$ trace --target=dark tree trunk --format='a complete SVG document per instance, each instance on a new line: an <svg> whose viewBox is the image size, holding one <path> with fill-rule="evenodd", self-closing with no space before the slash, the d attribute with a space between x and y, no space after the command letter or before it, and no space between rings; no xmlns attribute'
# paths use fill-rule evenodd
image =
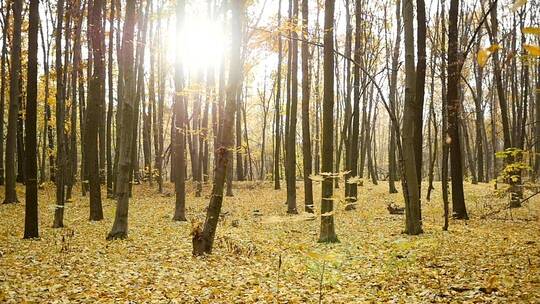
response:
<svg viewBox="0 0 540 304"><path fill-rule="evenodd" d="M280 187L280 166L281 132L280 122L281 120L280 108L281 98L281 85L282 51L282 40L281 35L278 35L278 64L276 74L276 83L275 106L274 110L275 114L275 131L274 138L275 136L274 159L274 189L279 191ZM281 26L281 6L282 0L279 0L278 19L278 28L282 27Z"/></svg>
<svg viewBox="0 0 540 304"><path fill-rule="evenodd" d="M198 256L211 253L223 200L223 190L231 153L233 146L232 132L221 132L220 140L220 146L217 150L217 158L212 192L203 229L196 227L193 233L193 255ZM233 126L234 115L236 111L237 93L240 86L241 71L242 71L240 51L243 16L244 13L242 0L232 0L232 36L231 47L232 45L229 75L229 83L227 91L227 102L224 110L223 125L224 130L230 130Z"/></svg>
<svg viewBox="0 0 540 304"><path fill-rule="evenodd" d="M458 18L459 0L451 0L448 20L449 24L448 37L448 50L447 54L448 58L447 69L448 78L447 89L448 121L448 136L447 141L449 141L450 148L452 196L453 217L460 219L468 219L463 190L462 160L459 131L459 117L461 109L461 104L459 95L460 91L460 86L461 56L458 50Z"/></svg>
<svg viewBox="0 0 540 304"><path fill-rule="evenodd" d="M102 25L103 0L93 0L89 7L90 41L93 60L93 69L91 78L89 83L87 108L86 117L86 132L85 136L86 144L86 160L90 194L90 220L95 221L103 220L103 215L101 197L100 174L99 169L100 169L98 149L98 134L100 121L101 107L104 96L104 79L102 78L105 69L104 62L103 42L102 39L104 35Z"/></svg>
<svg viewBox="0 0 540 304"><path fill-rule="evenodd" d="M16 190L16 170L15 166L16 162L17 128L17 117L19 110L20 81L21 65L21 37L22 15L23 0L14 0L11 6L13 14L13 29L10 66L11 70L10 75L10 102L8 110L8 120L6 144L5 167L6 171L5 182L5 195L4 204L18 202Z"/></svg>
<svg viewBox="0 0 540 304"><path fill-rule="evenodd" d="M405 216L406 222L405 233L412 235L416 235L422 233L422 224L420 208L420 200L418 188L418 176L416 170L415 148L416 144L415 138L416 134L415 129L415 119L417 119L417 115L418 108L416 107L415 96L416 85L415 80L416 73L414 63L414 38L413 23L414 9L412 0L405 0L403 4L404 37L405 47L405 95L403 115L403 157L404 169L402 178L404 187L403 192L405 204Z"/></svg>
<svg viewBox="0 0 540 304"><path fill-rule="evenodd" d="M398 68L401 40L401 0L396 0L396 37L393 49L390 82L390 89L389 106L392 112L396 113L397 82ZM396 133L394 129L400 126L393 126L393 122L391 122L390 129L389 157L389 193L398 193L394 182L397 180L396 147Z"/></svg>
<svg viewBox="0 0 540 304"><path fill-rule="evenodd" d="M106 157L107 163L106 170L106 179L107 197L113 197L113 177L112 138L112 127L114 95L113 80L113 66L114 62L113 53L114 36L115 4L115 0L111 0L109 20L108 54L107 70L108 74L107 78L108 84L108 98L106 122Z"/></svg>
<svg viewBox="0 0 540 304"><path fill-rule="evenodd" d="M308 35L308 17L309 13L308 6L308 0L302 0L302 43L301 47L302 63L302 134L303 156L303 167L305 199L305 211L312 213L314 212L313 201L313 192L312 181L310 178L312 171L312 158L309 114L310 90L309 58Z"/></svg>
<svg viewBox="0 0 540 304"><path fill-rule="evenodd" d="M106 239L119 239L127 237L128 229L129 186L129 181L131 169L131 151L132 145L135 90L134 55L134 35L135 13L135 0L127 1L125 19L122 42L122 54L120 64L122 65L125 89L123 92L121 110L122 129L119 129L119 155L116 196L117 196L117 206L113 226Z"/></svg>
<svg viewBox="0 0 540 304"><path fill-rule="evenodd" d="M62 58L62 45L61 41L63 24L64 10L64 0L59 0L57 4L57 14L55 42L56 47L55 54L56 84L56 123L57 145L57 169L55 170L56 176L55 180L56 184L56 205L54 219L53 228L59 228L63 227L64 208L65 200L65 190L66 156L64 121L65 117L64 92L64 84L62 78L63 73Z"/></svg>
<svg viewBox="0 0 540 304"><path fill-rule="evenodd" d="M291 86L291 97L290 102L288 130L286 139L287 143L286 172L288 170L287 179L287 213L292 214L297 214L296 193L296 137L297 115L298 93L298 34L296 31L292 31L292 37L290 53L291 63L290 61L291 76L290 80ZM293 24L297 24L299 11L298 0L293 0L293 11L292 20Z"/></svg>
<svg viewBox="0 0 540 304"><path fill-rule="evenodd" d="M39 238L38 221L37 160L37 108L38 58L38 38L39 16L39 0L31 0L29 6L28 52L27 89L27 100L25 137L26 149L26 162L27 176L25 196L25 211L24 238Z"/></svg>
<svg viewBox="0 0 540 304"><path fill-rule="evenodd" d="M175 183L175 208L173 220L178 221L186 221L185 210L185 172L186 163L185 156L185 144L186 124L185 111L182 110L185 108L184 94L175 94L174 101L175 101L174 110L175 126L174 130L176 130L175 139L174 156L176 160ZM175 64L175 74L174 79L176 92L183 92L184 88L184 79L182 63L180 57L177 57ZM185 0L177 0L176 3L177 32L182 29L184 22Z"/></svg>
<svg viewBox="0 0 540 304"><path fill-rule="evenodd" d="M322 150L322 172L328 173L333 171L333 158L334 142L333 138L334 96L334 15L335 0L325 0L324 47L324 84L323 107ZM334 211L333 200L333 178L326 175L322 185L321 210L321 223L319 241L326 243L339 241L335 232L333 209Z"/></svg>

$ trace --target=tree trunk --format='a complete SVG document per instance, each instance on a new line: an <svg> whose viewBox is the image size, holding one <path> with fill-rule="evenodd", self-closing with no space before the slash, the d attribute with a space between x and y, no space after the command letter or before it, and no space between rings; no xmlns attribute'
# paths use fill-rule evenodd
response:
<svg viewBox="0 0 540 304"><path fill-rule="evenodd" d="M296 136L297 114L298 92L298 34L296 29L292 31L291 52L290 58L291 58L290 66L291 70L291 93L288 130L286 139L287 143L286 171L288 171L287 178L287 213L292 214L298 214L296 203ZM292 20L293 24L298 24L298 15L299 9L298 0L293 0L293 11Z"/></svg>
<svg viewBox="0 0 540 304"><path fill-rule="evenodd" d="M113 197L113 177L112 138L112 117L114 109L113 106L114 99L113 76L113 68L114 60L113 55L114 33L115 7L115 0L111 0L109 20L108 54L108 66L107 68L108 74L107 78L108 82L108 98L106 122L106 159L107 163L106 170L106 181L107 197Z"/></svg>
<svg viewBox="0 0 540 304"><path fill-rule="evenodd" d="M390 81L389 106L392 112L396 113L397 82L398 68L401 40L401 0L396 0L396 37L393 50ZM393 122L391 122L390 129L389 157L389 193L396 193L398 192L395 185L395 181L397 180L396 147L396 133L394 129L400 126L393 126Z"/></svg>
<svg viewBox="0 0 540 304"><path fill-rule="evenodd" d="M331 173L333 169L333 158L334 142L333 138L334 96L334 17L335 0L325 0L324 47L324 85L323 108L322 155L322 173ZM325 176L322 185L321 210L321 224L320 229L319 242L327 243L332 242L339 242L335 231L333 209L334 211L333 200L333 180L332 176Z"/></svg>
<svg viewBox="0 0 540 304"><path fill-rule="evenodd" d="M86 157L87 171L89 180L90 198L90 220L95 221L103 220L103 215L101 197L100 172L100 167L98 149L98 133L100 129L96 127L100 124L101 106L104 101L104 80L102 77L105 68L104 61L103 43L102 39L104 35L102 25L103 0L93 0L89 8L91 48L93 59L93 69L88 90L88 97L86 117L86 132L85 136L86 144Z"/></svg>
<svg viewBox="0 0 540 304"><path fill-rule="evenodd" d="M217 150L217 158L211 199L208 208L204 228L196 227L193 232L193 255L198 256L211 253L223 200L223 193L226 173L229 163L231 151L233 144L232 132L221 132L220 141L220 146ZM229 74L229 84L227 90L227 101L224 112L223 123L224 130L230 130L233 126L234 115L236 111L237 93L240 86L240 81L242 68L240 54L241 39L244 9L242 0L233 0L231 4L232 10L232 27L231 56Z"/></svg>
<svg viewBox="0 0 540 304"><path fill-rule="evenodd" d="M19 110L20 78L21 68L21 37L22 15L23 0L14 0L12 4L13 20L13 28L10 66L11 70L10 75L10 102L8 110L8 120L6 144L5 167L6 171L5 182L5 195L4 204L11 203L17 203L18 201L16 190L16 180L15 157L17 141L17 117Z"/></svg>
<svg viewBox="0 0 540 304"><path fill-rule="evenodd" d="M65 200L65 183L64 179L66 170L65 155L65 136L64 123L65 111L63 90L64 84L61 75L63 75L62 56L62 45L61 41L63 24L64 10L64 0L59 0L57 4L57 14L55 43L56 47L55 53L56 85L56 123L57 145L57 165L55 183L56 181L56 205L54 219L53 228L59 228L63 227L64 208Z"/></svg>
<svg viewBox="0 0 540 304"><path fill-rule="evenodd" d="M185 108L184 94L180 94L184 89L184 79L182 62L179 56L175 60L175 89L177 93L174 96L175 103L174 108L175 126L174 130L176 131L175 138L174 156L176 160L175 185L175 208L173 220L178 221L186 221L185 210L185 169L186 165L185 154L185 136L186 132L185 123L185 111L182 110ZM176 5L177 31L180 32L183 27L184 22L185 0L177 0Z"/></svg>
<svg viewBox="0 0 540 304"><path fill-rule="evenodd" d="M8 52L7 49L7 37L9 34L8 27L11 8L10 7L10 2L7 2L6 7L5 14L3 14L3 19L4 21L2 29L2 46L0 62L0 185L4 185L5 180L4 159L4 125L5 103L6 81L6 69Z"/></svg>
<svg viewBox="0 0 540 304"><path fill-rule="evenodd" d="M310 178L312 171L312 156L310 136L309 106L310 92L309 56L308 37L308 17L309 13L308 6L308 0L302 0L302 43L301 47L302 63L302 134L303 156L303 167L305 199L305 211L308 212L313 213L313 192L312 181Z"/></svg>
<svg viewBox="0 0 540 304"><path fill-rule="evenodd" d="M38 37L39 15L39 0L31 0L29 6L28 50L27 90L27 100L25 137L26 149L26 162L27 176L25 196L25 211L24 238L35 238L39 237L38 224L37 169L37 140L36 136L37 128L37 103L38 63Z"/></svg>
<svg viewBox="0 0 540 304"><path fill-rule="evenodd" d="M463 190L462 160L459 131L459 117L461 109L461 104L459 95L460 91L460 86L461 56L458 50L458 18L459 0L451 0L449 13L448 48L447 56L448 56L447 72L448 76L447 91L448 119L448 139L450 147L452 197L453 217L460 219L468 219Z"/></svg>
<svg viewBox="0 0 540 304"><path fill-rule="evenodd" d="M274 189L279 191L280 187L280 166L281 132L280 122L281 120L280 106L281 100L281 79L282 57L282 40L281 35L278 35L278 64L276 74L276 83L275 106L275 132L274 137L275 137L274 160ZM281 6L282 0L279 0L278 17L278 29L281 28Z"/></svg>
<svg viewBox="0 0 540 304"><path fill-rule="evenodd" d="M416 75L414 63L414 43L413 20L414 12L412 0L405 0L403 4L404 37L405 45L405 95L403 115L403 156L404 170L402 178L404 179L404 187L403 192L405 203L405 216L406 224L405 233L412 235L416 235L422 233L422 223L420 209L420 200L418 188L418 180L416 171L416 167L415 151L416 143L415 139L416 135L414 121L417 117L418 108L416 107L415 98L416 83L415 80Z"/></svg>
<svg viewBox="0 0 540 304"><path fill-rule="evenodd" d="M113 226L106 239L117 239L127 237L128 229L129 186L129 181L131 169L131 151L132 145L135 90L135 76L133 64L133 53L134 49L133 45L134 35L135 13L135 0L127 0L126 11L122 43L122 55L120 64L123 65L123 71L125 90L123 90L121 121L122 121L122 129L119 129L120 136L119 147L119 157L116 194L117 198L117 206Z"/></svg>

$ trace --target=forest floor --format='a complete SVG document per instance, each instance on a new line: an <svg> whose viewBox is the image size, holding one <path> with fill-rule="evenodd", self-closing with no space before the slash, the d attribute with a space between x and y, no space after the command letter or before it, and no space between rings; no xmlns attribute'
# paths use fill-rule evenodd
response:
<svg viewBox="0 0 540 304"><path fill-rule="evenodd" d="M235 183L235 197L225 199L213 254L204 258L193 258L191 254L190 222L173 222L174 198L172 185L167 184L163 195L148 185L135 186L129 212L129 239L121 241L105 241L114 217L115 201L104 199L105 221L88 222L88 198L78 195L65 207L65 229L51 229L54 206L54 186L50 183L40 193L40 240L22 240L24 217L24 204L0 205L0 302L11 303L33 302L38 303L107 303L111 302L152 303L318 303L322 294L322 303L418 303L445 302L540 303L540 198L531 199L522 208L504 211L482 218L487 214L504 207L508 200L494 197L492 184L465 185L470 221L450 220L449 232L442 231L443 217L439 183L430 202L423 202L423 235L411 237L401 233L404 225L403 215L390 215L385 206L390 201L402 206L402 193L388 195L386 181L376 186L368 183L359 188L359 205L355 211L345 211L341 202L336 205L335 222L340 243L327 245L317 243L320 217L312 218L304 213L294 216L286 215L285 190L274 191L271 183ZM196 199L191 191L187 197L187 215L190 220L203 221L211 185L206 185L203 197ZM303 209L303 187L299 181L298 188L299 209ZM320 185L315 187L315 198L320 197ZM24 199L24 187L19 188L19 199Z"/></svg>

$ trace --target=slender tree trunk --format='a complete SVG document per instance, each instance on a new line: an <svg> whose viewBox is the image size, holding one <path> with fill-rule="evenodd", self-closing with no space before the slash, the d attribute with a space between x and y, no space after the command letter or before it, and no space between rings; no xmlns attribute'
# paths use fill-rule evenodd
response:
<svg viewBox="0 0 540 304"><path fill-rule="evenodd" d="M274 189L279 191L280 187L280 166L281 132L280 122L281 120L281 109L280 105L281 101L281 76L283 51L282 50L282 40L281 35L278 35L278 64L276 74L276 83L275 106L275 132L274 137L275 137L274 160ZM279 0L278 19L278 30L281 26L281 6L282 0Z"/></svg>
<svg viewBox="0 0 540 304"><path fill-rule="evenodd" d="M92 0L88 13L90 28L91 48L93 60L93 70L89 85L86 119L86 160L90 191L90 220L95 221L103 220L102 202L101 201L100 169L98 149L98 135L100 122L101 106L103 102L102 97L104 97L104 80L101 75L104 75L104 57L102 36L104 35L102 25L103 0Z"/></svg>
<svg viewBox="0 0 540 304"><path fill-rule="evenodd" d="M217 159L212 194L208 208L204 228L196 227L193 233L193 255L198 256L211 253L223 200L223 191L227 169L233 144L232 132L221 132L220 141L220 146L217 150ZM223 123L224 130L230 130L233 126L233 122L237 100L237 93L240 86L241 71L242 71L240 51L244 9L242 0L232 0L231 6L232 8L232 45L229 75L229 83L227 91L227 101L224 112Z"/></svg>
<svg viewBox="0 0 540 304"><path fill-rule="evenodd" d="M29 6L28 52L27 89L27 100L25 137L26 151L26 162L27 176L25 196L25 211L24 238L35 238L39 237L38 222L37 160L37 140L36 136L37 128L37 111L38 57L38 38L39 16L39 0L31 0Z"/></svg>
<svg viewBox="0 0 540 304"><path fill-rule="evenodd" d="M175 89L177 93L174 98L175 102L174 108L175 124L174 130L176 130L175 139L174 156L176 159L175 186L175 210L173 220L178 221L186 221L185 210L185 169L186 165L185 154L185 136L186 132L185 123L185 111L182 110L185 108L184 94L180 94L184 89L184 79L182 62L180 57L178 56L175 63ZM177 0L176 5L177 31L180 32L183 27L184 20L185 0Z"/></svg>
<svg viewBox="0 0 540 304"><path fill-rule="evenodd" d="M448 58L447 73L448 73L447 94L448 116L448 136L447 141L449 141L450 148L452 196L453 217L460 219L468 219L468 216L465 203L463 189L462 159L461 152L459 130L459 117L461 109L461 104L459 96L460 91L459 86L461 66L461 56L458 50L458 18L459 0L451 0L449 13L448 48L447 54Z"/></svg>
<svg viewBox="0 0 540 304"><path fill-rule="evenodd" d="M6 69L8 53L7 48L7 38L9 34L8 28L10 17L10 4L9 0L6 4L6 8L5 13L6 14L2 13L4 22L2 30L2 46L0 64L0 185L4 185L5 180L4 159L4 124L5 104L6 82Z"/></svg>
<svg viewBox="0 0 540 304"><path fill-rule="evenodd" d="M312 171L312 155L310 137L309 105L310 95L309 53L309 49L307 40L308 28L308 17L309 13L308 6L308 0L302 0L302 43L301 47L302 61L302 134L303 156L303 167L305 199L304 200L306 213L307 212L313 213L313 192L312 181L310 178Z"/></svg>
<svg viewBox="0 0 540 304"><path fill-rule="evenodd" d="M19 110L20 78L21 68L21 37L22 15L22 0L14 0L11 6L13 14L13 28L10 67L10 102L8 110L8 120L6 144L5 166L6 170L5 183L5 195L4 204L11 203L17 203L18 201L16 190L16 173L15 162L17 139L17 117Z"/></svg>
<svg viewBox="0 0 540 304"><path fill-rule="evenodd" d="M415 99L416 81L415 83L416 73L414 63L414 38L413 23L414 9L412 0L405 0L403 4L404 37L405 47L405 95L403 115L403 156L404 170L402 178L404 179L404 187L403 191L405 203L405 214L406 224L405 233L412 235L416 235L422 233L422 224L420 208L420 200L418 188L418 176L416 170L415 148L416 144L415 138L416 134L414 121L417 117L418 108L416 106Z"/></svg>
<svg viewBox="0 0 540 304"><path fill-rule="evenodd" d="M392 112L396 113L397 80L398 70L398 64L400 52L401 38L401 0L396 0L396 37L393 49L390 82L390 87L389 106ZM393 122L391 122L390 129L389 157L389 193L398 193L395 184L397 179L396 148L396 132L393 130L398 126L393 126Z"/></svg>
<svg viewBox="0 0 540 304"><path fill-rule="evenodd" d="M287 213L292 214L298 213L296 203L296 137L297 115L298 91L298 34L295 29L292 33L290 64L291 72L291 93L288 130L286 139L287 143L286 172L288 170L287 181ZM293 11L292 20L293 24L298 24L298 15L299 9L298 4L298 0L293 0Z"/></svg>
<svg viewBox="0 0 540 304"><path fill-rule="evenodd" d="M127 0L122 42L122 55L120 64L123 65L124 77L125 90L123 90L121 121L122 119L122 129L119 129L120 136L119 149L119 157L116 194L117 198L117 203L114 224L106 239L115 239L127 237L128 229L129 186L129 181L131 169L131 150L132 146L134 106L135 92L135 77L133 62L134 42L135 8L136 0Z"/></svg>
<svg viewBox="0 0 540 304"><path fill-rule="evenodd" d="M423 109L425 90L426 66L426 19L425 4L424 0L417 0L416 8L417 10L417 59L415 83L416 87L414 97L415 118L413 123L414 133L415 153L416 171L418 182L419 197L421 198L422 170L423 157L422 153L423 149Z"/></svg>
<svg viewBox="0 0 540 304"><path fill-rule="evenodd" d="M335 0L325 0L324 47L324 85L323 108L322 155L322 172L327 173L333 171L333 152L334 148L333 137L334 97L334 16ZM335 232L333 209L334 211L333 200L333 178L326 175L322 185L321 210L321 223L319 241L324 243L335 242L339 241Z"/></svg>
<svg viewBox="0 0 540 304"><path fill-rule="evenodd" d="M115 7L115 0L111 0L110 8L109 23L108 52L108 65L107 69L108 73L107 79L108 81L108 100L106 122L106 159L107 163L106 170L106 179L107 197L113 197L113 177L112 138L112 121L114 96L113 79L113 68L114 60L113 55L114 33Z"/></svg>
<svg viewBox="0 0 540 304"><path fill-rule="evenodd" d="M64 84L61 75L63 75L62 56L62 45L61 41L63 24L64 10L64 0L59 0L57 4L57 14L55 43L56 47L55 53L56 83L56 123L57 145L57 165L55 183L56 181L56 205L54 219L53 228L59 228L63 227L64 208L65 200L65 181L64 179L66 170L65 151L65 138L64 121L65 117L64 94Z"/></svg>

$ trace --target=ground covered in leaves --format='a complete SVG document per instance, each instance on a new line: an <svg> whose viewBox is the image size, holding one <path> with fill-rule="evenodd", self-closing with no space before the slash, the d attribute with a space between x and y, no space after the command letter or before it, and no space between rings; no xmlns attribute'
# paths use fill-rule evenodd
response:
<svg viewBox="0 0 540 304"><path fill-rule="evenodd" d="M353 211L345 211L342 203L337 203L335 221L340 244L318 244L319 217L313 218L303 213L295 216L286 215L285 190L275 191L270 183L235 183L235 196L225 200L214 253L206 258L193 258L191 254L190 222L173 222L174 198L171 185L167 185L164 195L147 185L135 186L129 214L129 239L121 241L105 241L113 220L115 201L104 200L105 220L98 222L88 222L88 198L77 195L65 210L65 229L51 229L54 205L54 185L48 185L40 193L40 240L22 240L24 218L24 204L0 205L0 302L106 303L110 302L155 303L319 303L376 303L477 302L540 303L540 199L529 200L522 208L498 212L508 201L493 196L493 185L466 185L466 195L471 221L451 221L448 233L441 230L443 221L439 185L430 202L423 202L424 235L413 237L402 235L403 215L390 215L386 208L388 203L402 204L402 194L387 194L387 184L375 185L367 184L359 189L360 197L358 208ZM187 212L190 220L203 221L210 186L206 185L205 196L196 198L189 192ZM299 182L299 207L303 208L303 192ZM24 200L24 188L20 188L18 197ZM315 197L320 197L320 186L316 186Z"/></svg>

